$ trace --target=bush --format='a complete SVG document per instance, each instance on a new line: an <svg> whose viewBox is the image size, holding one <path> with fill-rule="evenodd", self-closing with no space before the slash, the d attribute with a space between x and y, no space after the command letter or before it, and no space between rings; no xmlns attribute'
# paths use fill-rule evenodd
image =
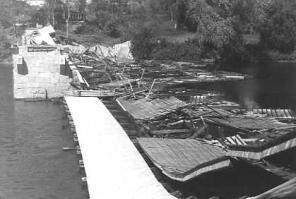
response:
<svg viewBox="0 0 296 199"><path fill-rule="evenodd" d="M154 35L151 30L152 29L144 28L139 32L140 33L135 34L131 42L131 52L135 59L149 59L151 58L151 54L154 49L156 46L155 42L153 42L154 36Z"/></svg>
<svg viewBox="0 0 296 199"><path fill-rule="evenodd" d="M186 61L184 60L191 61L199 61L201 58L201 50L199 46L195 40L189 40L184 43L167 43L158 45L158 47L154 49L151 56L153 59L164 60L181 60Z"/></svg>
<svg viewBox="0 0 296 199"><path fill-rule="evenodd" d="M164 39L156 39L150 28L144 28L137 34L136 34L132 40L131 52L136 59L145 59L168 60L176 60L199 61L201 58L201 50L196 40L189 40L183 43L172 43L168 42Z"/></svg>
<svg viewBox="0 0 296 199"><path fill-rule="evenodd" d="M108 21L105 26L104 29L104 33L109 36L115 38L117 38L121 36L121 33L119 29L119 24L117 20L110 20L112 21Z"/></svg>
<svg viewBox="0 0 296 199"><path fill-rule="evenodd" d="M87 22L83 24L82 25L77 27L74 31L75 34L93 34L99 32L99 30L97 26L93 24Z"/></svg>

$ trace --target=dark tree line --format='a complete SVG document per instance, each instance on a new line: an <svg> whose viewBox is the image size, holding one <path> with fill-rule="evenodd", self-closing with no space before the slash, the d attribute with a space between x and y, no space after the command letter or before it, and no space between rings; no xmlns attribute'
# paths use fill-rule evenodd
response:
<svg viewBox="0 0 296 199"><path fill-rule="evenodd" d="M234 62L238 61L242 62L251 60L257 57L263 57L267 55L264 53L270 50L288 54L294 52L296 41L296 0L143 0L139 1L121 0L112 0L108 1L102 0L93 0L88 6L85 0L69 0L68 2L72 9L85 13L87 22L75 32L82 34L97 34L104 33L112 37L122 37L130 40L137 33L142 33L151 38L145 39L147 46L150 42L152 47L148 47L149 53L145 51L145 58L149 55L158 55L157 50L161 50L161 54L164 58L168 55L173 54L168 50L164 50L161 48L172 48L175 54L182 56L186 54L207 58L213 57L221 61L226 61L230 60ZM65 26L65 12L67 12L67 0L48 0L45 6L39 9L32 8L23 2L14 0L1 0L0 15L0 34L2 41L6 41L7 30L11 32L11 27L16 23L38 23L44 25L48 23L54 25L56 29L63 29ZM157 38L162 32L164 22L171 23L176 32L180 31L190 32L196 35L191 41L187 41L188 47L184 44L177 46L164 41L159 45L155 45ZM190 48L194 50L194 54L190 52ZM142 38L144 35L133 38ZM149 34L143 30L148 29Z"/></svg>

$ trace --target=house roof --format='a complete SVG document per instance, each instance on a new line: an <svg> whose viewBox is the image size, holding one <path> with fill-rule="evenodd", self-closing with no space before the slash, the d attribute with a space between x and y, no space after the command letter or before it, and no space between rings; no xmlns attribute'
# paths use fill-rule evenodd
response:
<svg viewBox="0 0 296 199"><path fill-rule="evenodd" d="M204 173L223 168L230 166L230 160L226 156L226 154L224 150L218 147L204 143L194 139L173 139L151 138L138 138L139 143L142 148L147 155L156 166L161 169L163 173L172 179L180 181L186 181Z"/></svg>
<svg viewBox="0 0 296 199"><path fill-rule="evenodd" d="M161 98L154 99L144 98L137 100L126 100L123 98L118 98L117 101L121 106L122 108L128 112L136 119L140 119L144 120L154 118L158 116L165 115L171 112L180 107L182 107L186 105L186 103L174 97L168 97L170 98L165 98L159 99Z"/></svg>

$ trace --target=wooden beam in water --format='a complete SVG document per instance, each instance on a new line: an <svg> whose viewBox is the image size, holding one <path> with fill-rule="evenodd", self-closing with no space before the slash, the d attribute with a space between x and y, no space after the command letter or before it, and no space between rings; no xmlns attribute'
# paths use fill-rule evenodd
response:
<svg viewBox="0 0 296 199"><path fill-rule="evenodd" d="M283 166L278 166L269 161L263 160L265 161L259 162L256 165L261 168L282 178L286 180L290 180L291 179L296 178L296 172L291 169L287 168Z"/></svg>
<svg viewBox="0 0 296 199"><path fill-rule="evenodd" d="M257 196L246 198L249 199L287 199L295 199L296 197L296 178L294 178L276 187L261 194Z"/></svg>
<svg viewBox="0 0 296 199"><path fill-rule="evenodd" d="M165 129L163 130L155 130L151 131L151 134L154 135L159 135L172 134L185 133L189 133L191 132L190 129Z"/></svg>

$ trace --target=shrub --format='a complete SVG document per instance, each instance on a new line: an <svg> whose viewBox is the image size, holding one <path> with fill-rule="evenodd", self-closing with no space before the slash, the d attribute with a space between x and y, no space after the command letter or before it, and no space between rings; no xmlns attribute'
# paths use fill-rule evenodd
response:
<svg viewBox="0 0 296 199"><path fill-rule="evenodd" d="M144 28L141 31L134 35L134 36L131 43L131 51L135 59L149 59L151 58L151 54L154 49L156 46L155 42L153 42L154 36L154 35L151 30L152 29Z"/></svg>
<svg viewBox="0 0 296 199"><path fill-rule="evenodd" d="M115 20L111 20L107 22L104 28L104 33L109 36L115 38L117 38L121 36L121 33L119 29L119 21L118 23L117 19L113 19Z"/></svg>
<svg viewBox="0 0 296 199"><path fill-rule="evenodd" d="M192 40L189 40L183 43L172 43L158 44L158 47L154 49L151 55L152 59L165 60L181 60L186 61L184 60L191 61L197 61L201 59L201 50L196 41Z"/></svg>

